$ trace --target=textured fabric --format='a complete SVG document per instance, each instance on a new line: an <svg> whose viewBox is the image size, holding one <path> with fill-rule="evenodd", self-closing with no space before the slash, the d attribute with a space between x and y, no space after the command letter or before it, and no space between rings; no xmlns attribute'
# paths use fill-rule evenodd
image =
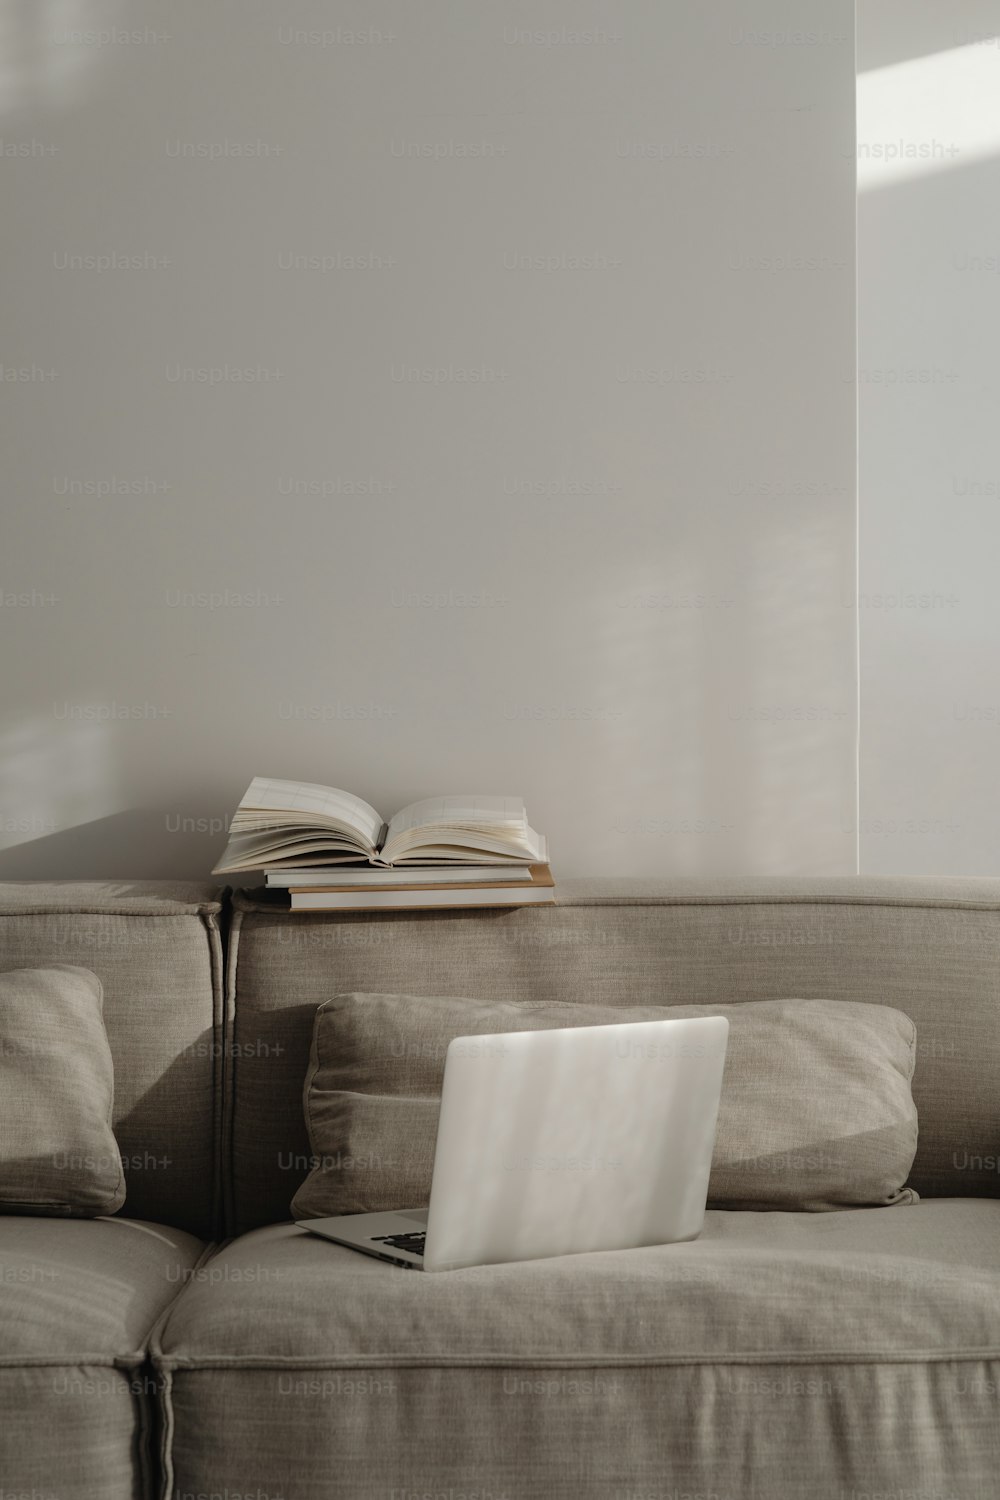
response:
<svg viewBox="0 0 1000 1500"><path fill-rule="evenodd" d="M0 883L0 970L60 964L80 965L96 973L104 988L103 1019L115 1064L114 1132L124 1160L127 1191L126 1214L167 1223L207 1236L214 1232L220 1195L218 1143L222 1104L221 965L218 888L175 882Z"/></svg>
<svg viewBox="0 0 1000 1500"><path fill-rule="evenodd" d="M910 1091L916 1030L908 1017L891 1007L793 1000L671 1009L672 1019L721 1013L730 1025L708 1202L721 1206L805 1210L911 1202L905 1185L917 1144L917 1118ZM317 1009L304 1102L314 1167L290 1205L293 1218L421 1206L429 1200L446 1050L456 1036L657 1020L663 1007L616 1008L398 995L347 994L332 997ZM490 1067L485 1042L483 1069Z"/></svg>
<svg viewBox="0 0 1000 1500"><path fill-rule="evenodd" d="M685 1244L472 1269L432 1277L403 1271L283 1225L257 1231L226 1247L174 1304L154 1345L154 1361L171 1383L165 1492L264 1490L308 1500L419 1493L606 1500L608 1496L714 1494L721 1500L865 1500L874 1494L984 1500L995 1495L1000 1452L996 1399L1000 1377L1000 1203L981 1200L925 1201L890 1214L864 1208L819 1215L710 1211L701 1238Z"/></svg>
<svg viewBox="0 0 1000 1500"><path fill-rule="evenodd" d="M125 1184L121 1158L111 1125L114 1094L113 1062L102 1019L102 984L92 972L81 967L64 965L0 973L0 1212L89 1216L117 1211L125 1201Z"/></svg>
<svg viewBox="0 0 1000 1500"><path fill-rule="evenodd" d="M1000 881L989 879L844 879L640 880L560 882L555 906L545 910L293 915L256 899L237 896L229 964L229 1023L234 1055L230 1081L231 1224L242 1229L281 1219L309 1167L310 1153L301 1100L316 1007L335 993L362 990L613 1006L707 1004L799 997L892 1005L912 1018L918 1031L912 1090L921 1128L910 1184L922 1196L997 1195L1000 1148L1000 1029L997 1006L1000 977Z"/></svg>
<svg viewBox="0 0 1000 1500"><path fill-rule="evenodd" d="M151 1327L196 1272L202 1242L181 1232L123 1218L57 1221L38 1217L0 1218L0 1481L4 1497L40 1500L137 1500L151 1493L156 1459L153 1437L157 1424L158 1388L145 1354Z"/></svg>

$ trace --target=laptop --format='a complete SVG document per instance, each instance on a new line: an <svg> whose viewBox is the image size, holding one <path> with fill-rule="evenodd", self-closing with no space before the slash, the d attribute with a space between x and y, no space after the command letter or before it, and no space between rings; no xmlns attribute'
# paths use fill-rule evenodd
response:
<svg viewBox="0 0 1000 1500"><path fill-rule="evenodd" d="M303 1229L396 1265L430 1272L576 1253L658 1245L695 1238L703 1226L729 1026L726 1017L715 1016L454 1038L447 1051L429 1207L296 1221Z"/></svg>

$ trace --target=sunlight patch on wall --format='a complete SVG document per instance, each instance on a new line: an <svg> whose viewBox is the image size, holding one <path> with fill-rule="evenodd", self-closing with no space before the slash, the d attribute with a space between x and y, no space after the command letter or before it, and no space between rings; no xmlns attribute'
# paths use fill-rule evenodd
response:
<svg viewBox="0 0 1000 1500"><path fill-rule="evenodd" d="M858 120L857 162L859 191L872 191L923 176L973 164L1000 154L1000 36L965 46L861 73L858 78L857 112Z"/></svg>
<svg viewBox="0 0 1000 1500"><path fill-rule="evenodd" d="M22 112L53 113L79 102L86 94L94 77L113 54L120 53L151 27L129 26L129 13L123 15L121 0L0 0L0 112L6 115Z"/></svg>

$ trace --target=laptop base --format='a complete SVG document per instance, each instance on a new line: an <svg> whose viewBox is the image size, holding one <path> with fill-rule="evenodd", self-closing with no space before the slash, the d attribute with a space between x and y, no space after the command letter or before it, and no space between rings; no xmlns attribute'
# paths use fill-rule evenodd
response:
<svg viewBox="0 0 1000 1500"><path fill-rule="evenodd" d="M423 1269L423 1257L397 1242L420 1237L427 1224L428 1210L424 1209L342 1215L326 1218L296 1221L299 1227L319 1236L393 1264L413 1269Z"/></svg>

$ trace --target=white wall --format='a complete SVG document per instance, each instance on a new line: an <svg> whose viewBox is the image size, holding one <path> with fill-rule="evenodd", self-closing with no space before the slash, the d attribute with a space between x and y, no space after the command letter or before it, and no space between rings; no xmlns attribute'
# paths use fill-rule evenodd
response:
<svg viewBox="0 0 1000 1500"><path fill-rule="evenodd" d="M1000 676L996 643L1000 634L1000 449L997 437L1000 385L995 342L1000 306L1000 3L969 0L947 7L928 0L863 0L859 7L859 160L861 600L861 868L870 873L995 874L1000 870Z"/></svg>
<svg viewBox="0 0 1000 1500"><path fill-rule="evenodd" d="M773 0L705 6L485 3L113 4L93 0L72 9L20 8L7 17L1 91L8 312L0 400L7 429L2 760L6 770L0 872L8 877L203 875L224 840L216 828L256 772L328 781L361 792L385 812L434 790L522 791L562 873L852 871L855 845L853 14L845 0ZM137 257L138 266L96 270L87 257Z"/></svg>

